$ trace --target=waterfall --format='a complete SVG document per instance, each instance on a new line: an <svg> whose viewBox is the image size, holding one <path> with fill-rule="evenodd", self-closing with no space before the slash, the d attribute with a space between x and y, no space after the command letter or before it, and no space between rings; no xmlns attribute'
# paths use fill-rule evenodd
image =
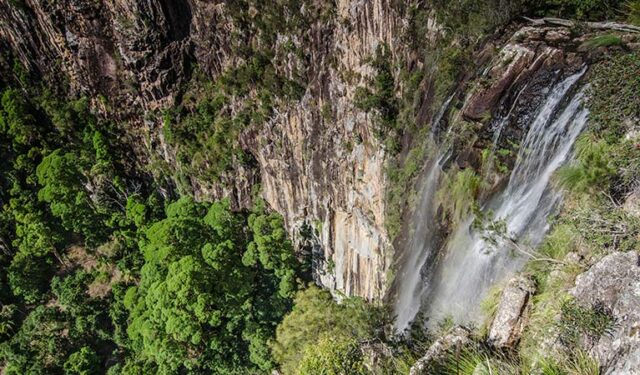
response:
<svg viewBox="0 0 640 375"><path fill-rule="evenodd" d="M422 294L422 276L421 271L428 258L434 254L436 245L437 229L434 225L436 213L436 195L439 184L443 164L446 159L446 154L437 157L430 161L426 175L422 182L419 192L420 200L417 207L412 216L412 221L415 225L407 249L408 256L403 265L400 276L402 281L398 294L395 306L396 321L395 326L397 331L401 332L405 330L418 312L421 306Z"/></svg>
<svg viewBox="0 0 640 375"><path fill-rule="evenodd" d="M433 259L436 234L430 233L435 230L428 218L420 217L414 224L415 234L408 247L410 262L415 262L412 275L404 275L399 290L395 308L397 316L396 328L403 331L421 309L426 313L430 325L449 315L458 323L476 322L480 319L479 306L489 288L520 269L527 260L525 256L511 252L504 246L492 246L486 243L482 234L473 229L473 217L467 218L454 229L436 263L430 266L431 272L423 278L420 272L428 258ZM494 195L481 209L485 212L492 212L495 220L504 220L508 234L520 243L533 247L538 246L548 229L547 219L557 205L561 195L549 186L552 175L569 157L573 144L587 122L588 112L582 105L584 94L580 91L574 94L573 88L585 72L586 68L555 85L547 98L537 111L520 146L518 155L507 185L502 192ZM434 202L441 165L434 163L422 189L420 202L420 215L431 215L435 209Z"/></svg>

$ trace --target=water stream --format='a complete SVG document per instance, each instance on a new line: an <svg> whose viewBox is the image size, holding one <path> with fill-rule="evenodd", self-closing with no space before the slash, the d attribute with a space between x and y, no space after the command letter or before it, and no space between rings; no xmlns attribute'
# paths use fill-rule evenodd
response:
<svg viewBox="0 0 640 375"><path fill-rule="evenodd" d="M407 247L408 257L403 264L401 271L402 285L399 290L395 307L396 321L396 329L400 332L405 330L418 312L421 306L423 288L422 287L423 276L421 271L426 262L437 250L436 236L438 228L434 225L437 206L436 195L440 180L443 164L446 159L446 155L440 155L430 160L425 177L418 192L420 199L412 217L412 221L415 225L411 234L411 239Z"/></svg>
<svg viewBox="0 0 640 375"><path fill-rule="evenodd" d="M457 323L477 322L481 316L479 312L480 304L490 287L500 282L521 268L527 260L526 256L508 249L504 246L491 246L473 227L473 217L469 217L455 228L442 250L434 249L436 235L432 217L436 208L434 202L442 166L440 158L431 165L421 189L419 212L413 223L415 230L408 247L408 263L413 267L406 267L400 283L395 310L397 315L396 328L400 331L406 328L420 310L425 312L431 325L446 317L451 317ZM502 192L496 194L481 208L486 212L492 212L495 220L505 220L507 233L524 246L535 248L542 240L548 229L547 220L562 196L549 185L555 171L566 162L575 141L587 122L588 112L582 107L583 93L574 89L585 69L556 84L545 101L538 109L520 146L518 155L507 185ZM430 265L429 275L424 275L420 272L428 259L436 264ZM437 261L433 255L440 251Z"/></svg>

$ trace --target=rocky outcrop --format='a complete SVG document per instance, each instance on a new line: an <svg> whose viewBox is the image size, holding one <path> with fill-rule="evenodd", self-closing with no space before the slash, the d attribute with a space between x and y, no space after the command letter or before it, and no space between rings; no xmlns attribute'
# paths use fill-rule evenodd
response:
<svg viewBox="0 0 640 375"><path fill-rule="evenodd" d="M591 354L598 359L603 369L603 374L631 374L640 372L640 255L632 251L625 253L619 252L608 255L594 265L586 272L577 277L575 286L570 292L582 306L592 306L599 305L611 312L614 322L612 331L600 337L591 350Z"/></svg>
<svg viewBox="0 0 640 375"><path fill-rule="evenodd" d="M535 287L534 282L530 279L522 276L518 276L511 279L503 291L497 310L489 331L488 342L496 348L507 348L514 347L519 340L525 326L527 309L531 297L535 291Z"/></svg>
<svg viewBox="0 0 640 375"><path fill-rule="evenodd" d="M471 331L463 327L455 327L438 339L430 346L425 355L412 366L409 375L424 375L429 374L429 366L434 362L441 360L449 353L453 350L460 350L471 343Z"/></svg>
<svg viewBox="0 0 640 375"><path fill-rule="evenodd" d="M537 90L537 80L546 75L546 82L555 77L547 75L554 70L577 70L585 60L584 56L568 51L576 48L578 41L572 39L570 31L565 28L551 27L547 28L523 27L515 33L501 50L498 56L480 78L479 83L472 92L466 102L463 111L464 117L470 120L479 121L496 114L496 110L500 108L500 101L513 96L516 91L522 90L525 86L531 86L530 89Z"/></svg>
<svg viewBox="0 0 640 375"><path fill-rule="evenodd" d="M373 134L375 117L353 107L355 89L373 76L375 70L367 61L384 42L393 53L401 54L402 44L397 44L396 35L401 35L401 18L386 1L359 2L339 1L337 5L337 19L342 21L331 26L332 34L323 41L320 49L328 50L313 57L317 80L312 83L301 101L278 113L259 133L252 150L260 165L263 196L272 207L283 214L295 238L304 224L315 226L317 243L315 279L322 285L349 295L357 295L372 300L380 300L386 291L387 283L386 279L393 255L392 246L385 227L386 154L380 142ZM345 72L351 72L352 79L345 76Z"/></svg>

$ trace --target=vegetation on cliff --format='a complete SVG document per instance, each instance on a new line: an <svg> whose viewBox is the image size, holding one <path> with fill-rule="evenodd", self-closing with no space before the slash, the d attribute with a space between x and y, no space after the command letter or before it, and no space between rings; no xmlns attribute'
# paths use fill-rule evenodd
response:
<svg viewBox="0 0 640 375"><path fill-rule="evenodd" d="M123 125L92 112L97 98L71 96L65 87L50 87L16 63L13 80L0 81L0 364L3 374L169 374L180 373L259 374L277 369L285 374L333 374L404 373L434 340L417 321L405 337L397 337L390 329L393 318L385 308L357 298L335 297L309 283L308 259L303 259L285 230L285 220L256 196L252 209L232 207L228 200L196 201L193 186L204 181L221 188L221 177L255 161L240 137L268 123L278 109L303 98L307 79L297 66L285 72L278 60L291 55L303 63L312 57L304 47L315 36L306 33L316 12L323 23L335 16L333 7L289 0L276 2L230 1L226 6L234 25L230 44L237 59L215 77L193 66L188 83L180 87L175 105L146 115L162 117L162 136L176 163L150 163L145 170L126 147ZM583 341L606 335L614 325L612 312L597 305L583 305L567 294L578 276L608 252L638 250L640 221L621 207L640 181L640 149L634 127L640 115L640 59L637 53L620 53L603 59L589 72L591 125L578 141L575 161L558 173L557 184L570 192L551 232L524 271L537 283L529 322L518 345L506 354L488 345L485 330L476 331L469 349L448 353L434 368L443 373L475 373L500 368L504 373L596 374L600 364L591 357ZM412 181L418 176L431 143L426 139L440 129L424 126L451 96L453 112L460 113L453 95L475 68L474 49L492 32L518 15L574 17L581 20L624 19L639 23L640 2L607 0L487 1L462 0L412 4L407 12L409 26L403 42L420 57L411 62L397 61L384 42L370 58L372 77L355 90L354 109L373 115L375 139L388 151L387 227L392 239L400 232L403 206L411 206ZM442 214L454 223L466 216L483 187L482 175L471 168L453 167L444 176ZM622 37L612 33L586 41L579 47L592 50L623 45ZM443 32L427 47L425 25L434 16ZM474 141L480 126L465 124L455 140ZM494 163L502 174L509 168L500 163L513 157L512 150L502 149ZM544 347L549 331L557 333L560 350ZM328 122L332 119L331 103L314 109ZM28 7L23 1L11 0L10 5L25 13ZM498 292L486 311L496 312ZM451 323L445 320L437 334L447 331ZM167 191L166 176L178 187Z"/></svg>

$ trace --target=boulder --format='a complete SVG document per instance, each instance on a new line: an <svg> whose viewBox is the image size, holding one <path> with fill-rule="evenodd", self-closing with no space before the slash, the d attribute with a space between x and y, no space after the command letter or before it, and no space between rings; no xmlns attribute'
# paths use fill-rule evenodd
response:
<svg viewBox="0 0 640 375"><path fill-rule="evenodd" d="M503 291L497 311L490 328L488 340L491 345L497 348L506 348L515 346L519 340L524 328L528 303L535 290L534 282L530 279L522 276L516 276L511 280Z"/></svg>
<svg viewBox="0 0 640 375"><path fill-rule="evenodd" d="M427 374L430 363L443 359L451 349L458 349L468 345L471 343L471 332L469 329L462 327L454 327L446 334L434 342L429 348L424 356L420 359L411 367L409 375L418 375Z"/></svg>
<svg viewBox="0 0 640 375"><path fill-rule="evenodd" d="M585 306L593 306L599 304L610 310L613 316L614 324L611 332L601 337L590 350L590 354L599 360L603 374L640 374L640 255L633 251L624 253L618 252L608 255L594 265L586 272L577 277L575 287L570 291L578 302Z"/></svg>

